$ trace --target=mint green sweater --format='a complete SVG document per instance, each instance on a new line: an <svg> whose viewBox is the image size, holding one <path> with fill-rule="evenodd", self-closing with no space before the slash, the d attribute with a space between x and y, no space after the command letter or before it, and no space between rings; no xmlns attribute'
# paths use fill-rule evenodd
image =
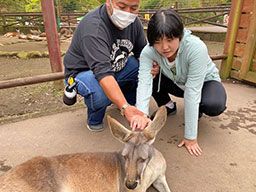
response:
<svg viewBox="0 0 256 192"><path fill-rule="evenodd" d="M191 31L184 29L184 35L180 43L180 46L177 55L175 59L176 75L173 74L167 58L159 54L153 47L148 44L145 46L140 56L139 80L138 85L136 106L146 114L149 114L149 103L152 92L152 88L153 78L151 74L152 62L155 61L160 65L160 71L167 77L174 81L178 86L184 90L184 106L185 128L185 133L184 137L187 139L197 139L198 122L199 104L201 100L201 93L203 85L205 81L213 80L220 81L219 72L215 65L209 56L207 48L203 41L202 41L197 37L191 34ZM159 81L161 81L161 73L159 76Z"/></svg>

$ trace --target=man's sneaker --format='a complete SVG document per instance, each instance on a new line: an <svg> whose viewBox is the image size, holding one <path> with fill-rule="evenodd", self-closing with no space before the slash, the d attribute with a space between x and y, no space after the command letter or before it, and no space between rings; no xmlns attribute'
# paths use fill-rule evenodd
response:
<svg viewBox="0 0 256 192"><path fill-rule="evenodd" d="M170 101L170 102L165 105L165 106L167 110L167 115L175 115L177 112L176 102L174 102Z"/></svg>
<svg viewBox="0 0 256 192"><path fill-rule="evenodd" d="M90 131L95 132L100 132L104 130L104 128L103 124L91 125L87 124L87 127Z"/></svg>

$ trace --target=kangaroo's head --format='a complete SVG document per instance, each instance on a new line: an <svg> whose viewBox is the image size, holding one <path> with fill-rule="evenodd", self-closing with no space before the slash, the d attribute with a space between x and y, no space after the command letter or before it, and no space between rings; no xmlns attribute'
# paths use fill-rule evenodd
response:
<svg viewBox="0 0 256 192"><path fill-rule="evenodd" d="M153 120L143 131L139 132L132 131L126 128L116 120L108 116L108 120L109 126L114 137L125 144L122 153L123 158L124 156L125 164L125 186L129 189L135 189L140 182L142 177L143 177L144 171L148 164L154 154L154 149L152 145L155 139L155 136L164 125L166 121L167 116L166 107L160 107L155 116Z"/></svg>

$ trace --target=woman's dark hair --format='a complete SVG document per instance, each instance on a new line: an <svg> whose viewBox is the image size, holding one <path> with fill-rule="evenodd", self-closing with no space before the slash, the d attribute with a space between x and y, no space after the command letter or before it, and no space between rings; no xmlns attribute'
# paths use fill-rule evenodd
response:
<svg viewBox="0 0 256 192"><path fill-rule="evenodd" d="M177 38L181 39L183 35L183 31L184 27L181 19L177 12L171 9L166 9L168 10L160 10L155 13L150 19L149 24L148 22L147 36L149 43L150 46L153 46L155 42L156 41L164 37L165 36L172 39Z"/></svg>

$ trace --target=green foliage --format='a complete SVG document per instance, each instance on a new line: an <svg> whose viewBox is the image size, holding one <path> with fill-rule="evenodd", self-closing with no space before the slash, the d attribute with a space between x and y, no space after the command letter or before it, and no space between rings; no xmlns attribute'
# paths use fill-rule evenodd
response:
<svg viewBox="0 0 256 192"><path fill-rule="evenodd" d="M78 6L79 8L79 2L75 0L65 0L61 2L62 8L64 13L65 12L71 12L77 9Z"/></svg>
<svg viewBox="0 0 256 192"><path fill-rule="evenodd" d="M26 6L25 4L25 11L28 12L40 12L41 10L41 1L39 0L30 0L30 4L29 2Z"/></svg>
<svg viewBox="0 0 256 192"><path fill-rule="evenodd" d="M105 2L105 0L61 0L61 5L63 12L80 11L88 11L95 8L96 7Z"/></svg>
<svg viewBox="0 0 256 192"><path fill-rule="evenodd" d="M30 0L22 0L24 1L16 0L0 0L0 11L9 12L20 12L18 11L22 12L25 11L25 5L30 2L28 1Z"/></svg>
<svg viewBox="0 0 256 192"><path fill-rule="evenodd" d="M196 7L209 6L213 6L231 2L231 0L141 0L141 9L156 9L164 7L166 8L170 7L176 3L174 2L178 2L178 7L181 8ZM5 12L22 12L26 11L29 12L36 11L34 12L41 11L41 4L40 0L0 0L0 12L4 11ZM62 11L66 12L75 11L88 11L95 8L96 7L103 3L105 3L105 0L55 0L55 2L60 2L60 6L62 10Z"/></svg>
<svg viewBox="0 0 256 192"><path fill-rule="evenodd" d="M142 0L141 5L141 9L150 9L154 8L158 7L156 8L160 7L160 1L158 0L153 0L147 1L143 0L145 1Z"/></svg>
<svg viewBox="0 0 256 192"><path fill-rule="evenodd" d="M83 0L82 2L81 0L80 7L78 10L79 11L88 11L93 9L97 7L106 1L101 2L103 1L101 0L102 1L94 0Z"/></svg>

